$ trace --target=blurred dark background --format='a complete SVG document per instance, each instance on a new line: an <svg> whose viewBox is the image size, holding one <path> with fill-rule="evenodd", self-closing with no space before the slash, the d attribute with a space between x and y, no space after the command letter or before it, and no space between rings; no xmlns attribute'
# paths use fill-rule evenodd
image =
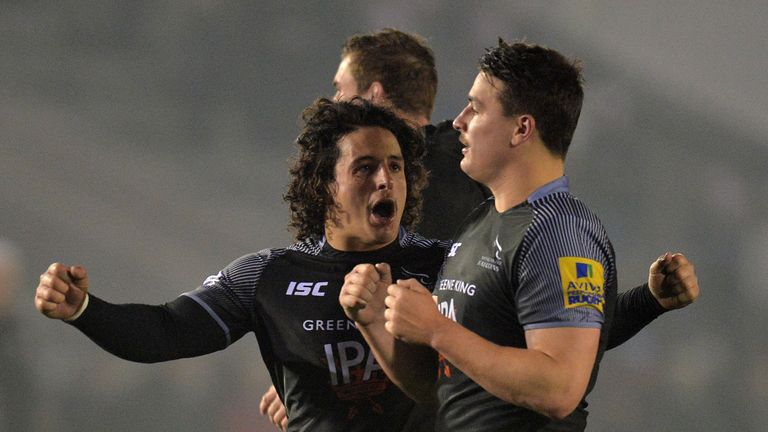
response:
<svg viewBox="0 0 768 432"><path fill-rule="evenodd" d="M695 263L703 292L700 301L687 309L662 316L639 335L605 357L591 402L590 431L763 431L768 420L768 346L764 332L768 323L768 208L766 197L768 154L768 53L765 46L768 3L761 1L717 2L501 1L304 1L162 1L108 2L104 1L0 1L0 250L3 267L0 297L0 385L0 431L126 431L167 430L268 431L274 429L257 415L258 400L269 381L252 335L224 351L201 358L154 365L131 364L105 353L71 327L41 317L31 305L38 275L52 262L79 263L89 268L93 292L110 301L161 303L195 287L233 259L251 251L288 244L287 209L282 200L300 111L317 96L330 95L341 46L347 36L388 26L423 34L436 52L440 83L434 121L453 117L462 108L483 48L495 45L499 36L545 44L584 61L587 84L585 106L566 166L574 191L602 217L617 250L621 290L646 280L648 264L664 251L683 251Z"/></svg>

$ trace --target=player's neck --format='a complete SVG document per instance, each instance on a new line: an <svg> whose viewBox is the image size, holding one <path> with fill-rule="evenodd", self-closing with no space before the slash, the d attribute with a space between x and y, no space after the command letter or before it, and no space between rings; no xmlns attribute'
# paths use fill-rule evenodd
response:
<svg viewBox="0 0 768 432"><path fill-rule="evenodd" d="M352 233L346 232L342 229L335 229L326 225L325 234L326 240L329 246L338 251L347 252L368 252L382 249L396 240L399 232L397 225L390 233L381 233L377 236L368 236L357 233Z"/></svg>
<svg viewBox="0 0 768 432"><path fill-rule="evenodd" d="M534 157L517 160L503 171L492 184L487 185L490 189L495 199L495 207L498 212L503 212L523 202L538 189L564 175L564 161L557 157L547 155L543 157Z"/></svg>
<svg viewBox="0 0 768 432"><path fill-rule="evenodd" d="M430 118L422 114L414 113L410 113L395 109L395 114L412 125L420 128L430 124Z"/></svg>

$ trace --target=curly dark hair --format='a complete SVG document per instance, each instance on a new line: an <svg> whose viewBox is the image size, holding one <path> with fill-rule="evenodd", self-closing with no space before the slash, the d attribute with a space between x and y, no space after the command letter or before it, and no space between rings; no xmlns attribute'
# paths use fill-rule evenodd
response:
<svg viewBox="0 0 768 432"><path fill-rule="evenodd" d="M420 220L421 193L427 183L426 172L422 160L426 151L423 135L390 111L359 98L346 102L337 102L321 97L302 112L303 130L296 140L299 152L290 169L292 179L283 200L289 203L291 214L290 227L294 230L296 239L301 240L311 237L321 237L324 233L326 218L336 218L337 205L332 194L335 181L335 169L340 153L337 143L344 135L364 127L379 127L389 130L397 138L404 160L404 167L407 185L407 195L401 224L409 230Z"/></svg>
<svg viewBox="0 0 768 432"><path fill-rule="evenodd" d="M428 47L426 41L420 36L390 28L385 28L378 32L354 35L348 39L342 49L342 59L347 56L351 57L352 73L358 85L358 92L365 92L375 80L380 82L393 106L407 113L416 113L430 118L433 110L438 80L433 51Z"/></svg>
<svg viewBox="0 0 768 432"><path fill-rule="evenodd" d="M479 69L488 76L492 76L502 81L505 85L499 96L506 116L528 113L535 118L543 142L550 151L564 159L566 155L580 115L584 95L583 88L582 68L579 60L570 60L555 50L523 42L507 43L500 37L498 47L488 48L479 61Z"/></svg>

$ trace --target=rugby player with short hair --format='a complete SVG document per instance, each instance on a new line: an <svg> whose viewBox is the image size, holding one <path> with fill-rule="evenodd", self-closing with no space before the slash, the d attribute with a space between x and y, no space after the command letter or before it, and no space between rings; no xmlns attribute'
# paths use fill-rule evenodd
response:
<svg viewBox="0 0 768 432"><path fill-rule="evenodd" d="M582 431L586 426L586 396L595 383L599 362L608 343L617 295L617 274L613 248L599 219L585 204L570 194L563 164L581 109L583 95L581 66L551 49L527 43L508 44L500 39L498 47L488 49L480 61L480 70L469 93L469 102L453 122L463 145L461 167L468 176L489 188L493 196L473 211L458 230L433 291L411 278L386 286L387 275L381 269L359 266L342 289L340 301L350 319L355 320L388 376L416 400L438 398L437 431L559 430ZM666 280L670 294L680 306L691 302L699 293L693 269L680 254L671 260L678 263L676 279ZM425 360L424 350L399 348L397 341L432 349L433 361ZM617 311L617 315L634 312L630 308ZM384 311L376 315L366 311L371 309Z"/></svg>

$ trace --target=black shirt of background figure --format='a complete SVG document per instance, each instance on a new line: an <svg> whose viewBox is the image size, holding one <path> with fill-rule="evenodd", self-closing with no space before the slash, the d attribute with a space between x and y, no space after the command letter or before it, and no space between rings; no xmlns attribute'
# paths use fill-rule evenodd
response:
<svg viewBox="0 0 768 432"><path fill-rule="evenodd" d="M451 120L440 122L437 126L429 125L424 128L427 145L427 153L425 157L425 165L429 173L429 184L423 193L422 219L416 230L425 237L444 240L453 238L455 231L474 208L490 196L490 192L483 186L470 178L460 169L460 162L463 157L461 150L463 146L459 141L459 133L452 126Z"/></svg>

